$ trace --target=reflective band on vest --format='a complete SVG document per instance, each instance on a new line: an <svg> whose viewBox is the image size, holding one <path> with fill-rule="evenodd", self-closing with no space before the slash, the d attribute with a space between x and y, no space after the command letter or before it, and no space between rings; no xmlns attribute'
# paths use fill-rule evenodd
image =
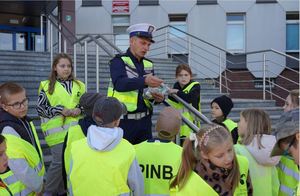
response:
<svg viewBox="0 0 300 196"><path fill-rule="evenodd" d="M253 195L263 195L261 196L268 195L278 195L279 187L279 183L277 171L275 167L276 166L266 166L258 164L254 157L253 157L244 145L237 144L233 147L235 147L236 153L237 153L244 156L248 158L250 170L250 174L253 187Z"/></svg>
<svg viewBox="0 0 300 196"><path fill-rule="evenodd" d="M71 144L71 159L70 174L68 177L70 180L71 194L80 196L83 195L95 195L95 193L101 193L101 195L119 195L127 193L131 193L127 183L128 173L131 165L135 157L135 151L133 146L129 142L124 139L121 139L119 144L109 151L98 151L90 148L87 143L87 139L84 138L79 140L75 141ZM101 175L99 175L99 171L101 171Z"/></svg>
<svg viewBox="0 0 300 196"><path fill-rule="evenodd" d="M59 105L63 106L68 109L74 109L78 104L81 96L85 91L85 86L82 82L78 81L78 83L73 81L72 86L72 94L70 95L60 83L56 81L55 85L55 89L52 95L50 95L48 90L49 88L49 81L47 80L41 82L39 89L39 94L42 89L46 94L47 98L51 106L55 106ZM46 143L51 147L52 146L63 142L66 134L67 129L74 124L70 124L78 121L82 116L74 117L64 117L60 115L52 118L45 118L41 117L41 127L44 134Z"/></svg>
<svg viewBox="0 0 300 196"><path fill-rule="evenodd" d="M280 185L279 196L288 196L295 192L296 187L297 188L299 181L299 171L298 167L294 162L294 161L289 159L286 157L282 156L277 166L278 176L280 183Z"/></svg>
<svg viewBox="0 0 300 196"><path fill-rule="evenodd" d="M137 109L138 99L138 90L124 92L120 92L115 90L111 81L110 79L108 90L107 92L107 96L115 97L116 98L121 102L125 104L128 112L132 112L136 110ZM131 78L138 77L138 74L135 66L130 57L126 56L122 56L121 58L125 65L125 67L128 78ZM144 70L147 71L153 71L153 63L145 59L143 59ZM150 104L149 100L145 99L144 100L145 103L148 108L152 108L151 104Z"/></svg>
<svg viewBox="0 0 300 196"><path fill-rule="evenodd" d="M22 182L18 180L11 170L8 171L4 173L0 174L0 177L7 187L7 188L0 189L0 195L10 195L9 192L9 191L14 195L23 195L23 192L31 193L32 192L28 190Z"/></svg>
<svg viewBox="0 0 300 196"><path fill-rule="evenodd" d="M181 147L172 142L162 142L158 141L150 142L145 141L141 143L136 145L135 144L136 154L137 160L142 170L143 176L144 177L145 193L147 195L169 195L169 183L172 178L177 174L179 166L180 166L182 149ZM148 156L150 155L156 155L154 156Z"/></svg>
<svg viewBox="0 0 300 196"><path fill-rule="evenodd" d="M236 123L230 119L227 118L226 120L222 122L230 132L232 131L237 127L237 123Z"/></svg>
<svg viewBox="0 0 300 196"><path fill-rule="evenodd" d="M200 121L195 121L195 119L191 113L184 107L182 103L178 103L173 101L169 99L167 101L171 106L180 111L183 116L187 119L195 124L199 127L200 127ZM180 136L183 137L188 137L192 131L190 127L183 122L182 121L182 125L180 131ZM189 85L182 90L184 93L188 94L193 87L198 84L200 83L198 82L191 82ZM199 106L199 111L201 111L201 108L200 101L199 99L198 108ZM191 104L190 104L191 106L193 105Z"/></svg>

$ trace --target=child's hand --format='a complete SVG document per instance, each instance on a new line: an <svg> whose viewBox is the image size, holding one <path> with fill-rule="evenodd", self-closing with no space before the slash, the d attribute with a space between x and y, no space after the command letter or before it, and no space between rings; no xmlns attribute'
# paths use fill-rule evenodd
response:
<svg viewBox="0 0 300 196"><path fill-rule="evenodd" d="M71 115L71 110L66 108L64 108L62 112L61 112L63 116L67 116L66 117Z"/></svg>
<svg viewBox="0 0 300 196"><path fill-rule="evenodd" d="M76 109L72 109L71 112L71 116L75 117L81 114L81 110L78 108L74 108Z"/></svg>
<svg viewBox="0 0 300 196"><path fill-rule="evenodd" d="M164 99L164 95L160 93L152 92L151 94L153 98L155 101L156 102L162 102Z"/></svg>
<svg viewBox="0 0 300 196"><path fill-rule="evenodd" d="M176 94L178 91L178 89L169 89L168 92L170 94Z"/></svg>

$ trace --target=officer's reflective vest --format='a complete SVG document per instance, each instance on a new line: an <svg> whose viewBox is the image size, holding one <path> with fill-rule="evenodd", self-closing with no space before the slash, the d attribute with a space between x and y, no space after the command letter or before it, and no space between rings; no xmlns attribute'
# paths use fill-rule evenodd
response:
<svg viewBox="0 0 300 196"><path fill-rule="evenodd" d="M167 101L170 105L176 109L181 111L182 115L190 121L197 125L199 128L200 126L200 121L195 122L195 120L191 113L184 107L182 103L178 103L173 101L169 99ZM185 136L185 137L189 136L192 131L190 127L184 123L183 122L180 131L180 136ZM186 87L182 90L184 93L188 94L190 91L194 86L195 85L200 83L198 82L192 82ZM199 106L199 111L201 111L200 103L200 99L198 104ZM191 106L193 105L191 104L190 104Z"/></svg>
<svg viewBox="0 0 300 196"><path fill-rule="evenodd" d="M137 159L142 171L144 179L145 191L145 195L169 195L169 185L170 181L177 173L180 165L181 159L182 148L172 142L161 142L159 141L149 142L146 141L139 144L135 145ZM155 156L148 156L153 155Z"/></svg>
<svg viewBox="0 0 300 196"><path fill-rule="evenodd" d="M38 174L38 176L44 176L45 170L40 143L34 126L32 122L30 122L31 127L33 135L39 151L39 153L37 152L35 147L30 143L26 141L21 138L11 134L2 134L4 135L6 139L7 147L6 153L9 159L25 159L30 167L34 169ZM16 191L17 187L22 187L22 188L21 192L27 193L23 195L34 195L35 193L28 189L28 187L20 181L15 181L12 176L12 178L8 178L4 180L7 185L9 186L11 191ZM16 185L16 189L12 187Z"/></svg>
<svg viewBox="0 0 300 196"><path fill-rule="evenodd" d="M177 187L170 190L171 196L184 196L188 195L203 196L201 195L210 196L218 196L217 192L215 192L213 188L207 183L197 174L195 172L191 172L191 174L189 178L183 187L179 190L177 185ZM234 196L246 196L248 195L247 186L246 180L247 180L249 164L247 159L245 157L237 155L237 159L238 161L241 179L239 184L236 188L234 192Z"/></svg>
<svg viewBox="0 0 300 196"><path fill-rule="evenodd" d="M73 142L86 137L84 135L80 125L76 125L71 127L68 130L67 140L66 141L66 145L64 153L64 157L65 169L67 175L69 174L70 158L70 149L71 145Z"/></svg>
<svg viewBox="0 0 300 196"><path fill-rule="evenodd" d="M107 93L107 96L114 97L118 99L118 100L126 105L127 109L128 112L132 112L136 110L137 109L138 99L138 90L129 91L123 92L119 92L115 90L113 86L112 81L110 81ZM130 57L126 56L122 56L121 58L122 60L125 64L126 73L129 79L130 78L134 78L139 77L135 66ZM148 72L152 71L153 73L153 66L152 62L145 59L143 59L144 70ZM145 99L144 100L145 103L148 108L151 108L151 104L150 104L149 100Z"/></svg>
<svg viewBox="0 0 300 196"><path fill-rule="evenodd" d="M275 166L264 166L257 163L256 161L246 148L245 146L238 144L234 145L236 153L237 153L244 156L248 159L250 167L250 174L253 187L253 195L256 196L265 196L267 195L272 196L276 196L278 195L279 187L279 183L277 171Z"/></svg>
<svg viewBox="0 0 300 196"><path fill-rule="evenodd" d="M286 157L282 156L280 161L277 166L278 175L280 183L280 185L279 196L288 196L293 195L294 192L298 185L299 181L299 171L298 167L294 162L293 160L289 159Z"/></svg>
<svg viewBox="0 0 300 196"><path fill-rule="evenodd" d="M131 165L135 157L135 151L133 146L127 141L123 139L120 142L115 148L109 151L105 152L97 151L89 147L87 143L87 139L85 138L76 141L71 144L71 159L70 175L69 175L71 190L71 195L95 195L95 193L103 195L118 195L128 193L130 192L127 182L128 173Z"/></svg>
<svg viewBox="0 0 300 196"><path fill-rule="evenodd" d="M85 86L82 82L78 81L80 85L73 81L72 90L72 95L70 95L60 83L56 81L55 85L55 89L52 95L50 95L48 90L49 88L49 80L41 82L39 89L39 94L42 89L46 94L51 106L61 105L68 109L73 109L78 105L80 97L85 91ZM46 143L51 147L52 146L63 142L68 128L73 125L77 124L80 117L82 116L74 117L63 117L61 114L52 118L47 118L41 117L41 128L44 135Z"/></svg>

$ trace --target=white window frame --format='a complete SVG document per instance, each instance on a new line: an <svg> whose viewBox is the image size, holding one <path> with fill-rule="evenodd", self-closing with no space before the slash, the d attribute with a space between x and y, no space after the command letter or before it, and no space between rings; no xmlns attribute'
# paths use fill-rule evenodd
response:
<svg viewBox="0 0 300 196"><path fill-rule="evenodd" d="M114 34L114 27L124 27L128 28L130 25L130 15L112 15L112 30L113 34ZM128 22L126 22L114 23L113 18L115 17L128 17ZM121 49L118 45L117 47L118 47L123 51L125 52L129 45L129 36L127 32L124 32L124 36L126 34L128 38L128 46L121 46ZM116 36L117 35L113 35L113 43L116 45L117 45L116 42Z"/></svg>
<svg viewBox="0 0 300 196"><path fill-rule="evenodd" d="M234 53L245 53L246 49L246 14L242 13L227 13L226 18L226 49L231 52ZM243 30L244 32L243 37L243 41L244 45L242 49L228 49L228 25L243 25ZM233 16L236 15L243 16L243 21L229 21L227 20L227 16Z"/></svg>
<svg viewBox="0 0 300 196"><path fill-rule="evenodd" d="M286 20L286 28L288 24L298 24L298 29L299 27L299 20ZM288 50L286 47L286 52L299 52L299 48L298 50ZM298 42L299 46L300 48L300 45ZM299 32L299 29L298 30ZM300 35L300 32L299 33ZM286 41L287 43L287 40Z"/></svg>

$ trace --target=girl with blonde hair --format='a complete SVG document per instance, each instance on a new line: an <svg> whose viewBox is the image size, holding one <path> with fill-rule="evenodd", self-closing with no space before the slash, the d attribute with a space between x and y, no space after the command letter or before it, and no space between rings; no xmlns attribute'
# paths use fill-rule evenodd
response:
<svg viewBox="0 0 300 196"><path fill-rule="evenodd" d="M236 195L240 194L245 195L251 195L252 191L252 187L250 177L248 174L248 162L246 158L235 154L231 134L222 126L213 124L201 129L197 134L193 133L185 140L183 148L182 158L182 162L180 167L178 173L172 181L170 186L171 188L171 195Z"/></svg>
<svg viewBox="0 0 300 196"><path fill-rule="evenodd" d="M238 132L241 139L240 144L235 145L236 153L244 156L248 158L249 164L249 169L254 191L252 195L259 196L266 196L264 195L273 196L278 195L279 183L276 169L275 167L278 162L280 157L270 157L271 152L276 142L275 136L271 135L271 122L267 113L262 110L258 109L247 109L242 111L240 115L240 120L238 124Z"/></svg>

